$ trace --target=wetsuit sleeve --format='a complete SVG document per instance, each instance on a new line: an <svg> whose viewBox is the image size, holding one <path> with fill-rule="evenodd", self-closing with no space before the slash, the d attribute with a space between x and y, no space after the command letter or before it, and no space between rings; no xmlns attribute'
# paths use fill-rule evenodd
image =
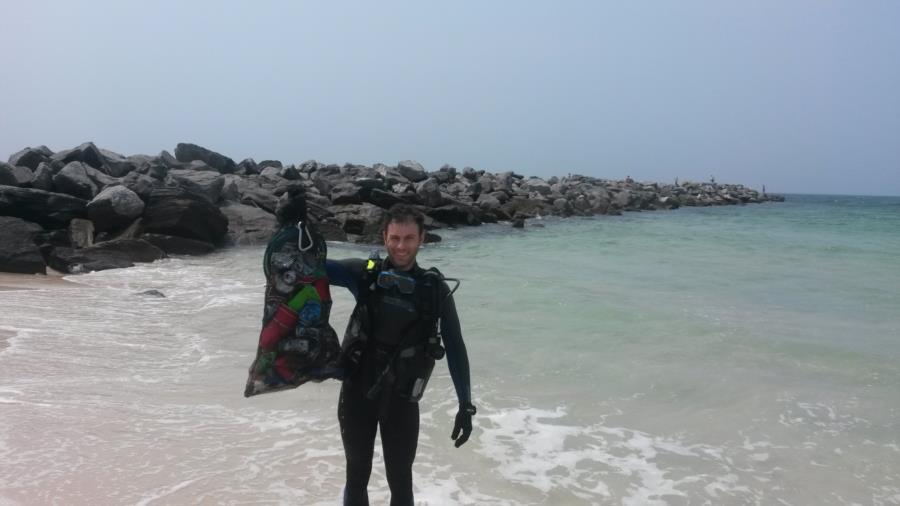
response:
<svg viewBox="0 0 900 506"><path fill-rule="evenodd" d="M348 288L356 299L358 296L360 284L364 278L365 260L357 259L344 259L340 260L326 260L326 272L329 279L329 284Z"/></svg>
<svg viewBox="0 0 900 506"><path fill-rule="evenodd" d="M448 366L460 404L471 404L470 373L466 347L462 338L460 324L452 294L442 303L441 314L441 332L447 355Z"/></svg>

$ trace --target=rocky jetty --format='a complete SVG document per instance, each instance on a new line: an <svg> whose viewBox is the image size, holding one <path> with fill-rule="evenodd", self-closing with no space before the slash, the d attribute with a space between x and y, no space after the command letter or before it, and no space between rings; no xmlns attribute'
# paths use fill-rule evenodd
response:
<svg viewBox="0 0 900 506"><path fill-rule="evenodd" d="M386 208L401 202L417 206L426 214L427 241L440 241L436 231L447 227L479 225L483 223L508 222L521 228L527 219L539 216L583 216L695 206L725 205L779 201L782 197L763 194L741 185L687 182L671 185L608 180L576 175L543 179L510 172L492 173L468 167L459 170L447 165L429 172L419 163L408 160L392 165L325 164L312 160L290 166L276 160L234 162L230 158L195 144L179 143L172 154L123 156L88 143L55 153L45 146L22 149L0 165L0 272L45 273L47 267L69 273L125 267L175 254L204 254L226 245L264 244L275 227L274 210L280 195L296 185L306 189L310 214L327 239L364 243L380 243L379 224Z"/></svg>

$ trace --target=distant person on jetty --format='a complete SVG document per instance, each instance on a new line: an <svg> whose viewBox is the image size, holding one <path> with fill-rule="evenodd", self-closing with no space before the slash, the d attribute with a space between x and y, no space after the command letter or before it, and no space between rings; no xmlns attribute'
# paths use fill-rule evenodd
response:
<svg viewBox="0 0 900 506"><path fill-rule="evenodd" d="M425 238L423 214L411 206L397 204L387 212L382 229L387 258L351 259L326 262L331 284L348 288L356 299L356 306L351 316L342 345L346 372L340 395L338 414L346 460L345 505L368 505L367 486L371 472L376 428L380 431L387 478L391 493L391 506L413 505L412 467L416 452L419 429L419 402L436 361L446 355L459 406L451 436L457 448L467 441L472 431L472 416L477 412L471 401L468 359L452 294L459 285L458 280L443 277L436 268L424 269L417 264L416 255ZM446 281L456 282L452 291Z"/></svg>

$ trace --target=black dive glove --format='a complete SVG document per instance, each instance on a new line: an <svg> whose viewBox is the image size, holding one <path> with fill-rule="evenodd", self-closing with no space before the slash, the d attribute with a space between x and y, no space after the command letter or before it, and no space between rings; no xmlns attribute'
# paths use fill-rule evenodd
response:
<svg viewBox="0 0 900 506"><path fill-rule="evenodd" d="M475 406L470 403L460 405L459 411L456 415L455 422L451 437L455 442L455 447L459 447L465 443L470 437L472 430L472 417L476 412Z"/></svg>

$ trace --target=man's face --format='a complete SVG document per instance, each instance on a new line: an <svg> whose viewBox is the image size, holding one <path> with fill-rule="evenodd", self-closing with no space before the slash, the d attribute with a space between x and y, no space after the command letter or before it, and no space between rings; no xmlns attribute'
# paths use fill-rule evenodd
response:
<svg viewBox="0 0 900 506"><path fill-rule="evenodd" d="M424 240L424 233L420 233L417 225L413 222L406 223L390 222L384 234L384 242L389 257L393 265L400 270L406 270L412 267L415 261L418 250Z"/></svg>

